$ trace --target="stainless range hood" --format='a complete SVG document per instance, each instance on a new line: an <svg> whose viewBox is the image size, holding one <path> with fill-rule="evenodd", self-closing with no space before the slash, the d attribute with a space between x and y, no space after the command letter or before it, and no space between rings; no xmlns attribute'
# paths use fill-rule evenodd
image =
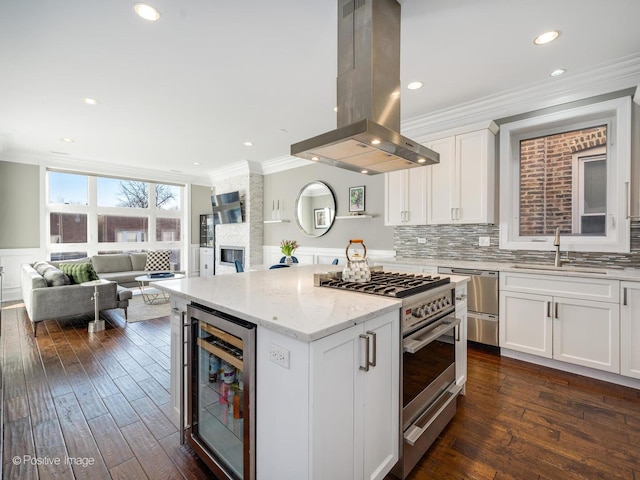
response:
<svg viewBox="0 0 640 480"><path fill-rule="evenodd" d="M338 0L338 34L337 129L291 145L291 154L306 159L370 175L423 166L439 162L439 154L399 134L400 120L400 6L396 0Z"/></svg>

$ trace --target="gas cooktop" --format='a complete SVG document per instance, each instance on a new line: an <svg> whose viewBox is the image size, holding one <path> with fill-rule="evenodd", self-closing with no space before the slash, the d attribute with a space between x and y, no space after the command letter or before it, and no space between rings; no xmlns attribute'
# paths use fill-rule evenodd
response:
<svg viewBox="0 0 640 480"><path fill-rule="evenodd" d="M314 275L314 284L317 286L341 289L364 293L380 295L398 298L403 298L430 290L450 282L449 277L444 277L406 273L394 272L387 272L371 267L371 279L369 282L359 283L343 281L341 272L334 272Z"/></svg>

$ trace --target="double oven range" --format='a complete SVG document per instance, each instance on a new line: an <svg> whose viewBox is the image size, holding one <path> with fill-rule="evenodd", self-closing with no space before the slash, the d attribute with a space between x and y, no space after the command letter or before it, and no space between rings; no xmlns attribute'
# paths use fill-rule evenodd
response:
<svg viewBox="0 0 640 480"><path fill-rule="evenodd" d="M364 283L342 282L340 273L316 274L315 285L343 289L356 292L388 296L402 300L401 323L402 333L401 386L402 398L400 460L391 473L398 477L405 478L425 453L456 412L456 399L462 388L456 384L456 342L460 341L460 320L455 317L455 286L445 277L388 272L373 266L371 281Z"/></svg>

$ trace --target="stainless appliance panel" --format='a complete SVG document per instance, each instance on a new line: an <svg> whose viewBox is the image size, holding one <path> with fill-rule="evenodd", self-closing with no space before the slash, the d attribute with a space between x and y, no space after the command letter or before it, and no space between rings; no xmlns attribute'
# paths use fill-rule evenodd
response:
<svg viewBox="0 0 640 480"><path fill-rule="evenodd" d="M467 301L468 317L467 338L471 341L494 346L499 346L498 320L499 310L499 272L462 268L439 267L437 272L445 274L465 275L470 277L467 289Z"/></svg>
<svg viewBox="0 0 640 480"><path fill-rule="evenodd" d="M188 374L189 378L187 407L189 424L186 430L187 442L218 478L234 480L255 478L255 343L256 325L202 306L191 304L187 310L189 327L188 334ZM226 382L241 371L242 382ZM229 368L212 369L216 359Z"/></svg>
<svg viewBox="0 0 640 480"><path fill-rule="evenodd" d="M468 325L468 339L483 344L495 346L499 346L499 330L498 326L499 322L499 317L496 315L473 312L469 312L467 317Z"/></svg>

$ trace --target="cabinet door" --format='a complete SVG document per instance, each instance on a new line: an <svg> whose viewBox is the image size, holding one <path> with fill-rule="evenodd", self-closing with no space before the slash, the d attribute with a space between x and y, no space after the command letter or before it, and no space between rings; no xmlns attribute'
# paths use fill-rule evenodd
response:
<svg viewBox="0 0 640 480"><path fill-rule="evenodd" d="M186 358L186 345L183 340L181 334L183 331L183 316L187 309L187 300L173 295L170 297L171 311L171 333L170 340L171 362L170 394L172 410L174 414L173 422L180 426L180 418L182 406L180 397L181 385L185 386L183 392L186 397L186 384L184 384L187 378L185 365L182 363L181 348ZM186 411L181 414L187 415Z"/></svg>
<svg viewBox="0 0 640 480"><path fill-rule="evenodd" d="M457 223L493 223L495 172L494 167L495 163L493 157L495 150L493 142L494 136L486 129L456 136L455 145L457 190L458 200L454 208L454 218Z"/></svg>
<svg viewBox="0 0 640 480"><path fill-rule="evenodd" d="M553 358L558 360L616 373L620 373L619 326L619 304L555 297L553 308L554 335Z"/></svg>
<svg viewBox="0 0 640 480"><path fill-rule="evenodd" d="M405 171L407 176L406 205L405 224L410 225L425 225L427 222L427 167L417 167Z"/></svg>
<svg viewBox="0 0 640 480"><path fill-rule="evenodd" d="M500 294L500 309L499 324L500 347L550 358L552 357L552 343L553 339L551 311L552 298L549 296L503 291Z"/></svg>
<svg viewBox="0 0 640 480"><path fill-rule="evenodd" d="M402 225L404 221L407 190L406 171L397 171L385 173L385 225Z"/></svg>
<svg viewBox="0 0 640 480"><path fill-rule="evenodd" d="M213 274L213 248L206 248L202 247L200 250L200 277L210 276L214 275Z"/></svg>
<svg viewBox="0 0 640 480"><path fill-rule="evenodd" d="M621 342L621 374L627 376L636 378L640 378L640 282L621 282L622 292L620 317L621 323L621 332L620 336Z"/></svg>
<svg viewBox="0 0 640 480"><path fill-rule="evenodd" d="M399 386L399 328L399 313L393 313L365 322L365 333L371 335L375 334L375 339L370 342L370 358L375 360L375 366L369 365L369 371L360 371L364 384L362 391L363 397L357 399L357 404L362 404L363 420L364 474L363 478L370 480L382 480L397 462L399 454L400 423Z"/></svg>
<svg viewBox="0 0 640 480"><path fill-rule="evenodd" d="M362 395L355 393L362 388L362 378L358 369L361 361L361 340L359 336L364 330L361 324L311 343L312 376L311 381L311 470L313 479L339 479L349 480L363 478L363 459L362 438L355 432L362 428L362 406L356 407L356 402Z"/></svg>
<svg viewBox="0 0 640 480"><path fill-rule="evenodd" d="M311 346L311 427L312 437L311 448L312 478L320 480L327 479L383 479L398 460L400 432L399 421L400 412L399 369L399 312L393 312L313 342ZM367 371L360 369L367 365L366 350L367 341L369 345L369 361L374 362Z"/></svg>
<svg viewBox="0 0 640 480"><path fill-rule="evenodd" d="M455 137L448 137L428 143L428 147L440 154L440 162L428 167L427 181L428 215L428 223L433 224L445 224L452 223L453 219L453 210L457 205L457 190L455 156Z"/></svg>

